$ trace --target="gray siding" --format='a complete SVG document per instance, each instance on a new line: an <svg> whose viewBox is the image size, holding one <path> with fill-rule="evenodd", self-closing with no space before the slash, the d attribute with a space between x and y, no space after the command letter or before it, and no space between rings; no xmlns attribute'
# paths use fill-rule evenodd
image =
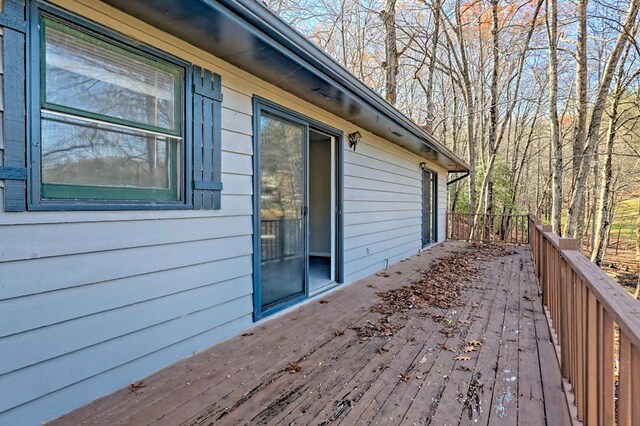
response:
<svg viewBox="0 0 640 426"><path fill-rule="evenodd" d="M147 375L190 354L236 334L252 325L252 149L251 98L224 87L222 168L224 187L221 211L131 212L46 212L0 213L0 339L0 390L12 389L0 395L0 424L34 424L57 416Z"/></svg>
<svg viewBox="0 0 640 426"><path fill-rule="evenodd" d="M344 169L345 281L350 282L369 275L421 250L422 176L419 165L424 159L383 140L372 138L359 145L356 152L346 149ZM444 240L444 211L446 204L446 171L436 168L438 175L438 240Z"/></svg>
<svg viewBox="0 0 640 426"><path fill-rule="evenodd" d="M3 127L4 95L3 85L4 71L4 65L3 61L4 57L3 42L3 29L4 28L0 27L0 167L4 164L3 160L4 156L4 131ZM4 210L3 202L4 204L4 180L0 180L0 211ZM3 5L2 0L0 0L0 10L2 10Z"/></svg>

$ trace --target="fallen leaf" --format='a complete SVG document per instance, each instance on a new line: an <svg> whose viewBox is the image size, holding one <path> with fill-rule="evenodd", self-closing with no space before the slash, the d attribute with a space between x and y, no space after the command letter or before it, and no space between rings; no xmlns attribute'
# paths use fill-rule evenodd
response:
<svg viewBox="0 0 640 426"><path fill-rule="evenodd" d="M467 325L472 323L471 322L471 321L459 319L458 322L458 323Z"/></svg>
<svg viewBox="0 0 640 426"><path fill-rule="evenodd" d="M454 337L455 333L452 332L448 330L440 330L440 334L441 332L445 337L450 338Z"/></svg>
<svg viewBox="0 0 640 426"><path fill-rule="evenodd" d="M251 332L248 332L241 334L241 336L251 336L255 333Z"/></svg>
<svg viewBox="0 0 640 426"><path fill-rule="evenodd" d="M471 358L467 356L459 355L457 355L454 359L454 360L459 361L469 361Z"/></svg>
<svg viewBox="0 0 640 426"><path fill-rule="evenodd" d="M402 375L399 375L400 380L404 382L407 382L410 378L411 377L405 374L400 374Z"/></svg>
<svg viewBox="0 0 640 426"><path fill-rule="evenodd" d="M479 304L475 302L473 302L472 305L472 307L479 307Z"/></svg>
<svg viewBox="0 0 640 426"><path fill-rule="evenodd" d="M441 344L440 347L441 349L446 350L453 353L456 353L456 351L455 349L448 346L444 344Z"/></svg>
<svg viewBox="0 0 640 426"><path fill-rule="evenodd" d="M344 331L335 331L334 333L336 337L339 336L340 336L344 335Z"/></svg>
<svg viewBox="0 0 640 426"><path fill-rule="evenodd" d="M137 392L144 388L146 386L142 380L138 381L129 385L129 388L130 392L136 393Z"/></svg>
<svg viewBox="0 0 640 426"><path fill-rule="evenodd" d="M474 346L467 346L462 349L465 353L473 352L477 350Z"/></svg>
<svg viewBox="0 0 640 426"><path fill-rule="evenodd" d="M302 368L299 364L289 364L287 368L285 370L291 373L292 374L299 372L303 369Z"/></svg>
<svg viewBox="0 0 640 426"><path fill-rule="evenodd" d="M482 344L483 343L478 340L471 340L467 342L469 344L467 345L476 346L481 346Z"/></svg>
<svg viewBox="0 0 640 426"><path fill-rule="evenodd" d="M320 300L319 303L322 304L327 304L330 302L327 300Z"/></svg>
<svg viewBox="0 0 640 426"><path fill-rule="evenodd" d="M395 274L400 275L403 273L400 271L396 271Z"/></svg>

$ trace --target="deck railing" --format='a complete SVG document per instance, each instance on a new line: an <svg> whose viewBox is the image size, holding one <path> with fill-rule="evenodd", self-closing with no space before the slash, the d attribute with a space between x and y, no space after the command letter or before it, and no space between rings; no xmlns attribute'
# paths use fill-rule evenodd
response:
<svg viewBox="0 0 640 426"><path fill-rule="evenodd" d="M302 243L302 219L286 219L282 217L277 219L265 219L261 220L261 241L262 261L281 260L291 256L299 256L302 252L303 248Z"/></svg>
<svg viewBox="0 0 640 426"><path fill-rule="evenodd" d="M499 214L476 214L452 212L448 212L446 218L446 236L448 240L489 241L497 241L515 244L522 244L524 245L529 243L529 234L528 230L529 222L529 215Z"/></svg>
<svg viewBox="0 0 640 426"><path fill-rule="evenodd" d="M543 303L547 307L556 338L562 374L568 384L566 392L572 392L577 410L577 417L587 425L640 425L640 404L637 399L640 394L640 304L618 284L579 251L576 240L557 237L548 225L544 225L532 218L528 227L536 273L541 287Z"/></svg>

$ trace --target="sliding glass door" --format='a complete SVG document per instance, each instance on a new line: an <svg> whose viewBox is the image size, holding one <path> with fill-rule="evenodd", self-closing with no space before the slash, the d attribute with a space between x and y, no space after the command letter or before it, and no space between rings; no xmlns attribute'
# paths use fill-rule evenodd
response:
<svg viewBox="0 0 640 426"><path fill-rule="evenodd" d="M259 193L260 235L259 252L256 259L260 261L260 272L259 276L260 308L262 312L272 307L306 294L306 271L307 267L306 230L306 183L305 178L308 129L307 125L287 116L261 110L258 120L259 166Z"/></svg>

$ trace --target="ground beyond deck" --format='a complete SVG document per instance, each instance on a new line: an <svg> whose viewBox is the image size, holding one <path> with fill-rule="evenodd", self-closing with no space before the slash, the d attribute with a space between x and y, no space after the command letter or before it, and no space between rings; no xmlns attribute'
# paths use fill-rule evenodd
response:
<svg viewBox="0 0 640 426"><path fill-rule="evenodd" d="M447 242L393 266L386 271L320 297L303 306L277 318L260 324L243 335L214 346L146 378L142 382L112 394L55 421L57 425L100 424L165 425L248 424L318 425L335 424L425 425L482 424L562 425L570 422L561 385L560 374L542 307L529 249L512 247L511 254L475 262L482 267L472 280L464 284L460 305L446 309L431 307L392 313L389 324L403 325L390 336L364 338L357 330L367 330L384 317L370 309L382 301L376 293L408 285L420 277L419 270L427 271L439 260L454 252L470 249L466 243Z"/></svg>

